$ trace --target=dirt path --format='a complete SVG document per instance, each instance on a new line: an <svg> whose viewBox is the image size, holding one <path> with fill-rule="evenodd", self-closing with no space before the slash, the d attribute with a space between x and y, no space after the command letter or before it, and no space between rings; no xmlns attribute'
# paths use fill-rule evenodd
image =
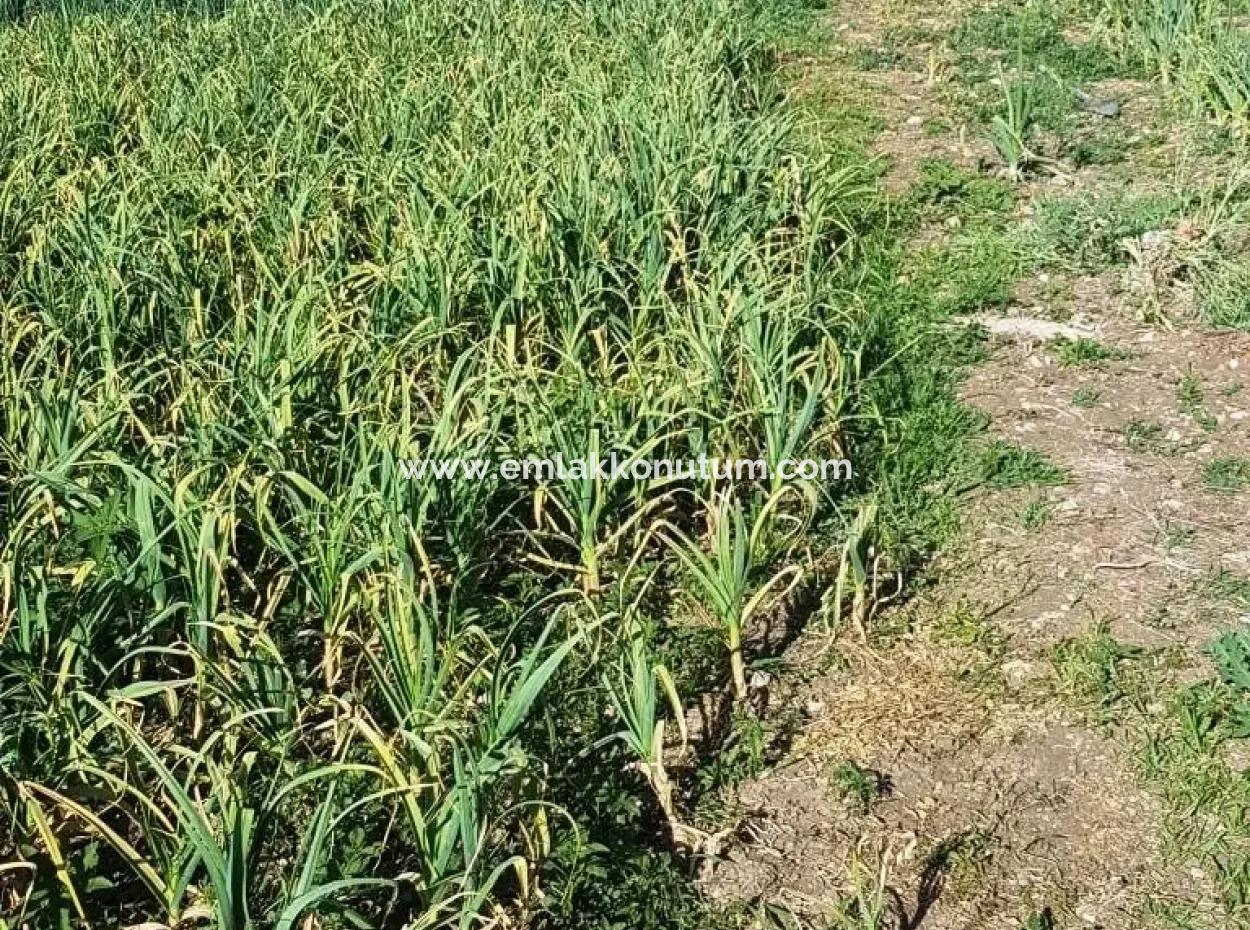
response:
<svg viewBox="0 0 1250 930"><path fill-rule="evenodd" d="M963 543L931 566L932 585L911 602L881 616L868 642L803 640L791 661L820 671L792 697L806 711L805 727L776 768L739 786L734 807L743 829L706 884L721 902L754 902L837 927L980 928L1227 926L1209 870L1172 838L1175 818L1141 776L1139 735L1166 712L1163 688L1211 675L1204 648L1214 634L1245 619L1247 604L1220 588L1250 575L1249 498L1239 489L1241 461L1250 463L1250 336L1207 329L1194 320L1186 283L1168 262L1194 232L1198 216L1146 233L1112 267L1026 273L1005 311L989 315L989 356L966 379L965 399L990 417L989 438L1036 451L1067 477L1060 484L977 491L967 502ZM813 79L863 91L885 123L878 148L890 161L887 185L905 191L935 154L982 170L992 149L951 111L950 52L941 43L897 37L948 33L965 13L952 4L878 2L844 6L836 25L841 54ZM1130 179L1141 190L1168 183L1177 168L1165 133L1151 161L1066 173L1061 190L1096 199ZM1117 131L1150 131L1160 106L1147 86L1109 84L1127 104ZM1012 227L1026 227L1038 201L1060 188L1044 176L1023 185ZM953 221L920 231L920 242L939 241L959 225ZM1111 710L1119 701L1134 706L1133 726ZM1055 344L1056 331L1080 337L1081 343ZM1130 670L1117 662L1129 654L1142 657Z"/></svg>

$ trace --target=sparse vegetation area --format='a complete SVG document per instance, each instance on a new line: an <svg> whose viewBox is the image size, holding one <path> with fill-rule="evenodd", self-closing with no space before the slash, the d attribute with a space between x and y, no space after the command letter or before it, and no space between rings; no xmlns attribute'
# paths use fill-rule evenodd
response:
<svg viewBox="0 0 1250 930"><path fill-rule="evenodd" d="M1236 609L1250 611L1250 578L1227 569L1219 569L1209 580L1205 586L1206 593L1214 598L1227 603Z"/></svg>

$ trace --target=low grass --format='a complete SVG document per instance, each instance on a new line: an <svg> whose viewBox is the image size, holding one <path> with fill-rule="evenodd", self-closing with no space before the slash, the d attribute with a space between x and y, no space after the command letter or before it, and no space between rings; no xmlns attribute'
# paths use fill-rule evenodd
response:
<svg viewBox="0 0 1250 930"><path fill-rule="evenodd" d="M1209 324L1218 327L1250 331L1250 261L1243 257L1235 257L1218 263L1205 274L1200 275L1199 309Z"/></svg>
<svg viewBox="0 0 1250 930"><path fill-rule="evenodd" d="M1250 577L1225 569L1220 569L1203 584L1203 591L1208 596L1227 603L1236 608L1243 610L1250 611Z"/></svg>
<svg viewBox="0 0 1250 930"><path fill-rule="evenodd" d="M936 641L943 644L976 649L992 657L999 655L1008 638L1001 628L993 622L984 607L960 601L943 610L934 623L933 632Z"/></svg>
<svg viewBox="0 0 1250 930"><path fill-rule="evenodd" d="M1057 156L1081 163L1116 160L1099 139L1072 135L1081 124L1077 117L1077 92L1083 85L1126 73L1125 63L1096 38L1074 43L1065 32L1066 11L1059 4L1035 1L1022 8L1013 4L995 4L969 12L949 38L962 81L952 92L957 107L985 128L1004 162L1008 175L1017 181L1034 168L1051 165Z"/></svg>
<svg viewBox="0 0 1250 930"><path fill-rule="evenodd" d="M1182 413L1193 414L1201 410L1205 399L1205 394L1201 379L1190 371L1179 382L1177 390L1177 399L1178 407Z"/></svg>
<svg viewBox="0 0 1250 930"><path fill-rule="evenodd" d="M1113 720L1124 702L1132 703L1140 699L1146 674L1139 664L1148 657L1146 650L1120 642L1112 635L1108 623L1097 622L1082 634L1061 642L1054 647L1051 658L1059 694L1066 700L1085 710L1092 712L1100 722L1107 723Z"/></svg>
<svg viewBox="0 0 1250 930"><path fill-rule="evenodd" d="M947 245L926 250L916 260L915 278L942 314L956 315L1006 307L1011 302L1013 289L1025 267L1025 255L1016 242L993 228L978 224L958 232Z"/></svg>
<svg viewBox="0 0 1250 930"><path fill-rule="evenodd" d="M1189 525L1173 523L1169 521L1162 531L1162 542L1166 549L1190 547L1198 537L1198 532L1196 527Z"/></svg>
<svg viewBox="0 0 1250 930"><path fill-rule="evenodd" d="M1095 712L1102 725L1134 745L1138 772L1164 800L1166 841L1163 847L1167 859L1182 868L1199 864L1210 877L1218 901L1228 916L1239 914L1250 900L1250 859L1245 855L1250 799L1246 778L1229 764L1229 757L1250 734L1250 646L1244 630L1232 630L1217 637L1208 648L1217 676L1177 686L1166 654L1153 654L1117 641L1102 624L1056 647L1053 657L1060 694L1080 708ZM1185 904L1151 908L1157 918L1185 919Z"/></svg>
<svg viewBox="0 0 1250 930"><path fill-rule="evenodd" d="M1165 699L1165 712L1144 727L1138 757L1144 775L1163 795L1171 812L1167 826L1175 859L1199 862L1210 875L1219 901L1230 915L1241 913L1250 901L1250 861L1245 852L1250 835L1246 827L1250 804L1246 779L1229 764L1229 753L1250 735L1250 649L1243 630L1228 631L1212 642L1209 649L1218 677L1169 690ZM1207 828L1200 831L1192 829L1195 815L1201 817Z"/></svg>
<svg viewBox="0 0 1250 930"><path fill-rule="evenodd" d="M1018 175L1126 163L1121 169L1084 173L1105 189L1108 176L1132 181L1109 192L1037 197L1031 228L1011 248L1025 266L1072 276L1100 275L1134 261L1143 234L1158 233L1169 263L1166 283L1192 289L1196 307L1207 323L1222 327L1246 328L1244 196L1234 190L1235 178L1213 185L1177 179L1152 187L1129 177L1146 163L1137 157L1163 141L1163 126L1143 131L1130 110L1125 118L1102 120L1078 113L1072 90L1106 78L1152 74L1166 84L1181 107L1169 110L1178 122L1183 108L1214 125L1205 129L1184 121L1185 146L1201 158L1237 156L1244 142L1249 96L1246 91L1249 8L1240 0L1105 0L1094 9L1043 3L978 7L949 38L959 66L958 85L950 89L954 109L973 117L996 144L996 118L1011 124L1003 86L1028 84L1027 119L1015 121L1020 143L1014 162L1010 145L998 145L1003 163ZM1233 922L1250 907L1250 859L1247 855L1249 798L1241 760L1250 730L1250 642L1239 628L1220 636L1210 652L1218 677L1180 688L1172 681L1171 654L1133 647L1117 640L1106 623L1060 644L1052 654L1057 693L1114 733L1139 742L1141 771L1167 802L1169 833L1166 854L1182 870L1200 864L1211 874L1217 894ZM1250 471L1241 457L1227 456L1209 463L1201 472L1207 487L1224 495L1242 494L1250 484ZM1054 347L1062 365L1097 369L1125 354L1092 341L1076 341ZM1244 613L1245 578L1223 570L1199 585L1204 598ZM1205 430L1215 430L1202 385L1187 377L1177 388L1177 408ZM964 282L975 285L971 305L988 306L1010 299L990 272L968 256ZM989 465L1001 456L1007 486L1028 485L1046 466L1017 451L990 454ZM1207 926L1204 899L1201 916L1172 901L1151 906L1151 916L1170 926ZM1138 450L1162 448L1162 426L1148 418L1126 424L1125 442ZM1168 525L1160 534L1168 547L1193 545L1199 530ZM1090 384L1072 393L1073 407L1090 408L1101 402L1101 391ZM1046 510L1037 499L1019 511L1022 526L1042 524ZM1057 923L1046 911L1031 915L1025 925L1039 928ZM969 616L956 614L949 623L954 630L973 629ZM944 203L949 214L960 211L959 194Z"/></svg>

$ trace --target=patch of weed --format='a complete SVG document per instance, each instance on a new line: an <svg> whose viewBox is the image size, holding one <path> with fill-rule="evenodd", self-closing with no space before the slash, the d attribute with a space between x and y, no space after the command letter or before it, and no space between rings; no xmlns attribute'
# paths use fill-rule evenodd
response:
<svg viewBox="0 0 1250 930"><path fill-rule="evenodd" d="M644 849L598 850L580 856L576 881L580 891L575 906L562 906L566 902L552 901L552 914L539 914L534 930L636 930L640 928L664 928L670 930L727 930L736 924L710 907L689 879L687 870L673 853Z"/></svg>
<svg viewBox="0 0 1250 930"><path fill-rule="evenodd" d="M1205 432L1215 432L1218 428L1218 421L1204 406L1205 395L1201 380L1190 371L1181 380L1178 386L1177 395L1178 410L1191 417Z"/></svg>
<svg viewBox="0 0 1250 930"><path fill-rule="evenodd" d="M1108 49L1097 42L1073 43L1064 36L1062 17L1053 3L1029 3L1024 9L1006 4L979 10L967 17L955 31L951 39L965 87L969 89L962 106L972 118L988 126L995 118L996 102L991 82L1006 80L1000 72L1009 67L1014 73L1013 82L1027 84L1030 108L1030 122L1043 131L1067 135L1076 123L1074 86L1109 77L1123 70L1121 65Z"/></svg>
<svg viewBox="0 0 1250 930"><path fill-rule="evenodd" d="M936 313L942 316L957 315L1007 306L1011 302L1013 288L1024 267L1023 255L1013 242L995 230L980 230L958 237L946 246L926 251L919 256L915 277L917 287L925 291Z"/></svg>
<svg viewBox="0 0 1250 930"><path fill-rule="evenodd" d="M1113 76L1122 71L1122 66L1106 47L1094 42L1075 44L1065 38L1061 13L1055 4L1044 2L1028 4L1026 8L1005 4L975 11L959 25L952 36L952 46L960 58L961 68L969 77L989 78L986 50L998 51L1009 58L1018 55L1030 62L1044 66L1067 80L1090 81Z"/></svg>
<svg viewBox="0 0 1250 930"><path fill-rule="evenodd" d="M1065 154L1074 167L1079 168L1083 167L1115 164L1124 161L1128 154L1123 145L1113 140L1098 138L1066 139Z"/></svg>
<svg viewBox="0 0 1250 930"><path fill-rule="evenodd" d="M932 45L944 38L945 32L922 25L910 24L893 24L888 26L883 33L884 41L891 44L908 46L917 45Z"/></svg>
<svg viewBox="0 0 1250 930"><path fill-rule="evenodd" d="M710 758L696 771L696 779L701 793L709 795L726 788L731 788L764 771L767 734L761 721L753 716L741 714L735 716L730 734L722 750Z"/></svg>
<svg viewBox="0 0 1250 930"><path fill-rule="evenodd" d="M920 168L920 177L910 192L914 201L922 211L971 218L999 217L1011 211L1015 201L1015 192L1011 185L1001 180L988 178L960 167L950 160L942 158L930 158L923 161Z"/></svg>
<svg viewBox="0 0 1250 930"><path fill-rule="evenodd" d="M1097 273L1127 259L1126 241L1170 224L1183 214L1189 200L1176 195L1132 195L1127 192L1094 196L1059 197L1042 200L1037 206L1030 236L1032 250L1039 264L1070 268L1083 273Z"/></svg>
<svg viewBox="0 0 1250 930"><path fill-rule="evenodd" d="M814 145L829 153L834 163L843 164L858 162L865 165L865 149L886 125L877 109L854 99L864 95L861 91L857 96L854 88L848 89L843 83L821 82L805 88L804 93L795 102L796 111L805 115L804 126ZM874 170L881 172L887 167L880 163Z"/></svg>
<svg viewBox="0 0 1250 930"><path fill-rule="evenodd" d="M1109 712L1125 695L1121 675L1121 665L1125 660L1142 656L1142 649L1120 643L1111 634L1107 625L1100 622L1082 635L1059 643L1053 650L1052 661L1060 693L1079 704L1096 707L1100 712Z"/></svg>
<svg viewBox="0 0 1250 930"><path fill-rule="evenodd" d="M980 462L983 483L993 488L1000 489L1063 485L1067 479L1066 472L1048 460L1038 451L996 440L983 451Z"/></svg>
<svg viewBox="0 0 1250 930"><path fill-rule="evenodd" d="M1032 912L1024 922L1022 926L1021 930L1055 930L1055 919L1051 908L1043 908L1042 910Z"/></svg>
<svg viewBox="0 0 1250 930"><path fill-rule="evenodd" d="M1051 520L1054 512L1053 507L1045 498L1037 498L1027 503L1020 513L1020 522L1024 529L1034 531L1044 528Z"/></svg>
<svg viewBox="0 0 1250 930"><path fill-rule="evenodd" d="M1227 493L1235 493L1250 485L1250 458L1239 456L1225 456L1214 459L1205 466L1203 474L1205 484L1212 490Z"/></svg>
<svg viewBox="0 0 1250 930"><path fill-rule="evenodd" d="M963 832L945 841L928 857L928 864L936 872L945 876L945 885L951 894L959 898L966 897L975 892L982 883L992 858L994 836L989 830L974 829Z"/></svg>
<svg viewBox="0 0 1250 930"><path fill-rule="evenodd" d="M867 813L873 803L889 792L889 779L881 773L864 767L852 760L846 760L833 767L829 774L829 785L839 797L860 813Z"/></svg>
<svg viewBox="0 0 1250 930"><path fill-rule="evenodd" d="M1192 544L1197 537L1196 527L1183 525L1168 523L1164 530L1163 543L1167 549L1187 547Z"/></svg>
<svg viewBox="0 0 1250 930"><path fill-rule="evenodd" d="M1225 684L1242 695L1250 693L1250 632L1243 630L1228 630L1216 638L1208 648L1221 678Z"/></svg>
<svg viewBox="0 0 1250 930"><path fill-rule="evenodd" d="M1060 364L1065 367L1072 367L1088 365L1096 365L1109 360L1123 360L1130 356L1125 350L1106 346L1092 339L1080 338L1073 340L1061 338L1053 341L1051 345L1055 350Z"/></svg>
<svg viewBox="0 0 1250 930"><path fill-rule="evenodd" d="M720 632L710 627L685 624L674 624L664 629L657 642L657 658L672 674L678 694L695 695L715 691L723 684L729 671L728 659L725 653Z"/></svg>
<svg viewBox="0 0 1250 930"><path fill-rule="evenodd" d="M1091 408L1098 404L1102 398L1102 391L1096 388L1086 386L1077 389L1073 394L1071 402L1074 406L1082 408Z"/></svg>
<svg viewBox="0 0 1250 930"><path fill-rule="evenodd" d="M1250 330L1250 261L1217 261L1213 267L1197 276L1196 285L1199 307L1206 320L1213 326L1242 330Z"/></svg>
<svg viewBox="0 0 1250 930"><path fill-rule="evenodd" d="M1226 569L1220 569L1204 583L1203 590L1208 596L1230 602L1239 608L1250 610L1250 578Z"/></svg>
<svg viewBox="0 0 1250 930"><path fill-rule="evenodd" d="M961 602L956 604L945 610L934 621L933 634L939 642L977 649L987 653L994 653L1003 645L1005 638L1003 631L991 622L985 611Z"/></svg>
<svg viewBox="0 0 1250 930"><path fill-rule="evenodd" d="M1158 449L1163 430L1162 425L1154 421L1137 418L1133 418L1124 426L1124 436L1126 445L1130 451L1141 453Z"/></svg>
<svg viewBox="0 0 1250 930"><path fill-rule="evenodd" d="M952 483L973 473L975 456L966 439L984 429L986 416L960 402L954 388L965 366L984 357L984 329L978 326L949 326L950 305L930 288L927 278L902 281L896 275L881 290L868 292L868 299L893 309L889 315L888 335L897 363L886 366L865 385L865 409L874 409L894 426L883 435L874 437L861 447L867 459L888 462L877 481L878 523L874 529L880 549L892 552L902 564L927 554L954 535L960 527L957 498L949 492ZM903 255L898 256L900 269L905 267Z"/></svg>
<svg viewBox="0 0 1250 930"><path fill-rule="evenodd" d="M1202 406L1204 399L1204 393L1201 380L1191 371L1182 377L1177 390L1177 400L1180 411L1184 413L1191 414Z"/></svg>
<svg viewBox="0 0 1250 930"><path fill-rule="evenodd" d="M1139 756L1142 772L1160 792L1171 810L1185 813L1169 828L1181 854L1204 864L1224 905L1234 911L1243 909L1250 897L1250 872L1245 850L1250 838L1250 780L1231 769L1218 750L1229 739L1240 739L1249 734L1243 691L1237 686L1246 663L1245 644L1232 639L1211 646L1216 665L1234 664L1221 670L1222 682L1198 682L1171 695L1164 720L1144 733ZM1199 817L1212 828L1203 831L1200 842L1186 826ZM1226 647L1232 651L1222 658L1218 653Z"/></svg>
<svg viewBox="0 0 1250 930"><path fill-rule="evenodd" d="M864 71L882 71L895 69L910 62L906 53L898 47L887 45L885 46L859 46L850 51L849 62L854 69Z"/></svg>

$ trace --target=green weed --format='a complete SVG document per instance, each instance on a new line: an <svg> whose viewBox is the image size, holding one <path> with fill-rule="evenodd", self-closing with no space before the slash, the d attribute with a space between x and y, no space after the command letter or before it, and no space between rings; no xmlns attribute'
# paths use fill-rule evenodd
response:
<svg viewBox="0 0 1250 930"><path fill-rule="evenodd" d="M734 718L731 731L723 750L707 761L696 774L702 794L715 804L714 795L723 789L732 788L763 771L767 746L767 733L759 720L747 715L739 715Z"/></svg>
<svg viewBox="0 0 1250 930"><path fill-rule="evenodd" d="M1100 389L1089 387L1081 387L1074 392L1072 398L1072 403L1074 406L1087 409L1095 406L1102 400L1102 393Z"/></svg>
<svg viewBox="0 0 1250 930"><path fill-rule="evenodd" d="M1243 610L1250 610L1250 578L1222 568L1204 583L1203 590L1208 596L1226 601Z"/></svg>
<svg viewBox="0 0 1250 930"><path fill-rule="evenodd" d="M1125 350L1109 347L1092 339L1080 338L1073 340L1060 338L1051 343L1062 366L1067 367L1074 367L1099 364L1111 360L1122 360L1129 357Z"/></svg>
<svg viewBox="0 0 1250 930"><path fill-rule="evenodd" d="M1178 386L1177 393L1178 408L1184 413L1191 414L1198 410L1204 402L1205 397L1201 380L1191 372L1183 376Z"/></svg>
<svg viewBox="0 0 1250 930"><path fill-rule="evenodd" d="M1206 486L1212 490L1227 493L1235 493L1250 485L1250 459L1238 456L1225 456L1214 459L1204 467L1203 476Z"/></svg>
<svg viewBox="0 0 1250 930"><path fill-rule="evenodd" d="M1053 464L1037 451L995 440L983 451L980 462L980 470L984 484L997 489L1061 485L1068 479L1064 470Z"/></svg>
<svg viewBox="0 0 1250 930"><path fill-rule="evenodd" d="M920 167L920 177L911 190L912 197L919 206L939 216L953 215L970 218L992 218L1009 212L1014 205L1015 195L1010 185L998 180L983 177L963 169L947 159L931 158L923 161Z"/></svg>
<svg viewBox="0 0 1250 930"><path fill-rule="evenodd" d="M923 289L938 315L945 316L969 313L1006 306L1010 303L1014 286L1024 268L1024 256L1014 243L1000 233L991 230L973 230L958 236L948 246L923 253L918 257L916 275L918 288Z"/></svg>
<svg viewBox="0 0 1250 930"><path fill-rule="evenodd" d="M1045 527L1053 517L1054 511L1053 507L1045 498L1038 498L1029 502L1020 512L1020 522L1024 529L1031 531L1039 530Z"/></svg>
<svg viewBox="0 0 1250 930"><path fill-rule="evenodd" d="M963 80L964 107L977 121L992 126L992 137L1011 172L1016 173L1037 158L1027 145L1031 127L1054 133L1060 131L1065 139L1074 130L1075 87L1124 72L1124 64L1098 41L1072 43L1064 35L1064 18L1058 4L1030 3L1023 8L1012 5L997 5L977 10L964 19L951 38ZM996 94L989 85L994 80L1001 86ZM1007 64L1015 67L1010 75L1002 73Z"/></svg>
<svg viewBox="0 0 1250 930"><path fill-rule="evenodd" d="M1067 268L1086 273L1096 273L1128 259L1127 242L1147 232L1165 227L1182 215L1188 199L1173 195L1135 196L1124 192L1091 197L1049 198L1039 202L1029 240L1036 259L1041 265Z"/></svg>
<svg viewBox="0 0 1250 930"><path fill-rule="evenodd" d="M1005 643L1005 635L999 627L991 623L984 610L961 602L943 611L934 623L934 634L939 642L978 649L988 653L995 653Z"/></svg>
<svg viewBox="0 0 1250 930"><path fill-rule="evenodd" d="M1122 677L1124 663L1143 654L1139 648L1124 645L1112 637L1106 624L1099 623L1082 635L1058 644L1052 652L1052 662L1060 692L1069 699L1095 708L1104 714L1110 713L1117 703L1126 697L1127 690Z"/></svg>
<svg viewBox="0 0 1250 930"><path fill-rule="evenodd" d="M1158 449L1163 431L1162 425L1157 422L1134 418L1127 423L1124 428L1124 437L1127 448L1131 451L1139 453Z"/></svg>
<svg viewBox="0 0 1250 930"><path fill-rule="evenodd" d="M1197 286L1200 309L1206 320L1213 326L1244 330L1250 329L1250 262L1223 259L1216 262L1213 267L1203 270L1198 277Z"/></svg>
<svg viewBox="0 0 1250 930"><path fill-rule="evenodd" d="M909 58L905 51L896 46L863 46L853 49L849 57L850 63L855 69L865 71L879 71L895 69L908 64Z"/></svg>
<svg viewBox="0 0 1250 930"><path fill-rule="evenodd" d="M1021 930L1054 930L1055 926L1055 920L1052 912L1048 907L1042 910L1032 912L1022 925Z"/></svg>
<svg viewBox="0 0 1250 930"><path fill-rule="evenodd" d="M1182 548L1193 544L1197 537L1197 529L1192 526L1180 525L1169 522L1164 531L1163 542L1166 548Z"/></svg>
<svg viewBox="0 0 1250 930"><path fill-rule="evenodd" d="M1205 395L1200 379L1190 373L1183 377L1178 387L1177 396L1178 409L1183 413L1189 416L1206 432L1214 432L1218 430L1218 420L1204 407Z"/></svg>
<svg viewBox="0 0 1250 930"><path fill-rule="evenodd" d="M833 767L829 775L830 785L839 796L858 811L866 814L873 803L885 794L888 788L888 780L880 773L863 767L852 760L846 760Z"/></svg>
<svg viewBox="0 0 1250 930"><path fill-rule="evenodd" d="M954 895L967 896L975 893L982 883L993 856L993 835L985 829L974 829L961 834L944 844L940 855L949 888ZM931 855L930 861L936 861Z"/></svg>
<svg viewBox="0 0 1250 930"><path fill-rule="evenodd" d="M1044 66L1071 81L1091 81L1113 76L1122 71L1122 66L1108 49L1097 42L1074 44L1064 36L1064 21L1059 5L1047 2L1029 4L1023 10L1013 5L996 5L973 12L954 31L951 42L961 61L961 67L970 79L989 77L986 50L998 51L1009 58L1018 55L1035 66Z"/></svg>

